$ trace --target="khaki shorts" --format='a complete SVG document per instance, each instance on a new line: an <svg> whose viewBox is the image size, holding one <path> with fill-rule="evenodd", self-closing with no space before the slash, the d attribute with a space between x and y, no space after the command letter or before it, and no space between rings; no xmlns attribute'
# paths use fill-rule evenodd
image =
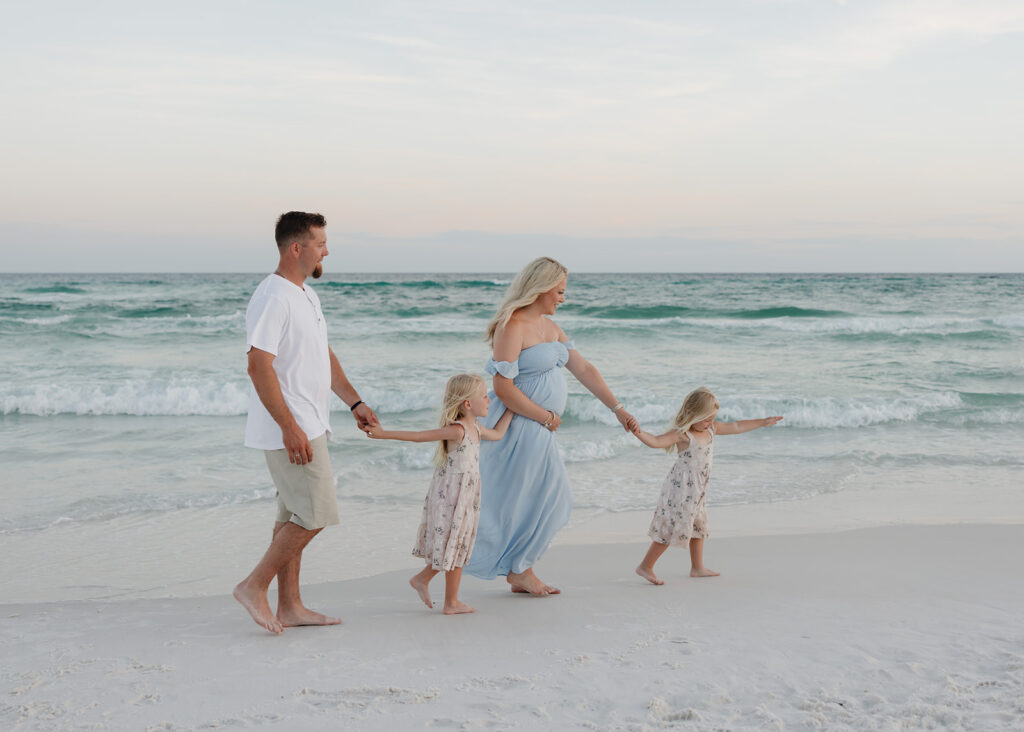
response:
<svg viewBox="0 0 1024 732"><path fill-rule="evenodd" d="M278 508L277 521L283 523L290 522L310 531L340 523L334 478L329 457L326 433L310 442L313 452L313 460L305 465L297 465L290 462L286 449L264 451L269 471L276 487Z"/></svg>

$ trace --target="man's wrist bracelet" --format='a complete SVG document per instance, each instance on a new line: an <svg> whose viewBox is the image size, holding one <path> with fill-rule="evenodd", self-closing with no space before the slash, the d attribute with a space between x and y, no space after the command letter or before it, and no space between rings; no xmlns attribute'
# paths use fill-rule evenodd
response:
<svg viewBox="0 0 1024 732"><path fill-rule="evenodd" d="M365 403L361 400L359 400L353 404L349 407L351 411L355 412L353 411L360 405Z"/></svg>

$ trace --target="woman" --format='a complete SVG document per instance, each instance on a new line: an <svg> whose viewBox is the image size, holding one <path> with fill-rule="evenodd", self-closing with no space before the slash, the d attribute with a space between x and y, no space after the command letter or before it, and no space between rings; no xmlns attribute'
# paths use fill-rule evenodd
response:
<svg viewBox="0 0 1024 732"><path fill-rule="evenodd" d="M559 426L567 398L567 386L561 367L565 367L614 414L627 432L639 428L635 419L619 403L596 368L580 355L560 327L548 318L565 299L567 269L552 258L542 257L528 264L513 280L486 333L493 346L493 356L485 368L493 377L493 403L485 424L491 428L507 409L515 413L504 440L485 444L481 450L482 499L476 546L464 570L485 580L504 574L513 591L543 596L561 591L542 582L533 572L533 564L540 558L559 529L569 521L572 499L566 471L552 436Z"/></svg>

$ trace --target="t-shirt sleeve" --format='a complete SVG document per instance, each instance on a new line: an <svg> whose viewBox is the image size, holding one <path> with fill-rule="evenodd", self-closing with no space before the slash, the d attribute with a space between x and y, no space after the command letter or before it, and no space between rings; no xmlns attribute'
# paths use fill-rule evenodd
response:
<svg viewBox="0 0 1024 732"><path fill-rule="evenodd" d="M288 318L288 310L284 302L275 297L267 297L258 303L254 303L247 316L247 342L246 351L253 347L277 356L281 339L284 333Z"/></svg>

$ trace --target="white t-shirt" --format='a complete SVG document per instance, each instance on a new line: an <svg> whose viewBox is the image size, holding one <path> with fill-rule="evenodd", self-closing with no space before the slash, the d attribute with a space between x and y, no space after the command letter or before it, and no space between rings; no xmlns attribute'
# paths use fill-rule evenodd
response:
<svg viewBox="0 0 1024 732"><path fill-rule="evenodd" d="M247 351L253 347L276 355L273 364L286 404L300 427L310 441L330 430L329 413L331 374L327 329L318 297L309 286L300 287L280 276L273 273L260 283L251 298L246 311ZM282 432L261 401L254 386L250 386L250 397L245 436L245 446L267 450L284 448Z"/></svg>

